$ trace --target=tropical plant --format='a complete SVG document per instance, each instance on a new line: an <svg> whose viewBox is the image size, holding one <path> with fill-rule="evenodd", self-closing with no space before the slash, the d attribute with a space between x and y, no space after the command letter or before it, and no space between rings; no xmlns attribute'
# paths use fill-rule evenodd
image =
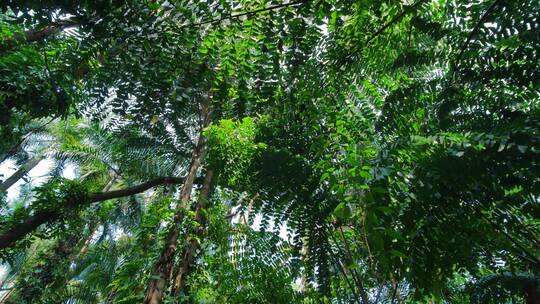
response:
<svg viewBox="0 0 540 304"><path fill-rule="evenodd" d="M539 80L540 5L534 0L301 1L10 1L0 6L0 111L0 157L17 161L17 174L2 177L1 193L27 174L36 160L51 159L55 164L45 185L27 184L16 202L2 198L0 213L0 259L10 267L0 287L6 289L2 301L9 303L304 303L540 303L540 191ZM66 166L75 168L75 179L62 178Z"/></svg>

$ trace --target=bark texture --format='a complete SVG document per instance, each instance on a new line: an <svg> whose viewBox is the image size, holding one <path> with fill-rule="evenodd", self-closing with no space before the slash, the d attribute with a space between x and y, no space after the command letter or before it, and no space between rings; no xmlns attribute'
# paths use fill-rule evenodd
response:
<svg viewBox="0 0 540 304"><path fill-rule="evenodd" d="M167 235L165 240L165 244L161 254L155 266L154 273L154 279L151 280L149 286L144 302L146 304L157 304L161 303L166 288L171 277L174 264L174 259L177 248L177 244L180 234L180 227L184 217L184 211L189 208L190 200L194 181L202 160L205 148L205 140L203 136L203 131L210 121L210 111L211 97L201 102L201 115L200 132L196 147L193 151L188 173L179 197L180 201L174 216L173 222Z"/></svg>
<svg viewBox="0 0 540 304"><path fill-rule="evenodd" d="M195 228L193 232L197 238L190 237L188 240L184 250L182 258L180 262L180 268L178 273L175 278L175 284L173 290L173 295L177 295L184 291L186 284L186 280L191 271L191 266L194 260L196 251L199 247L198 239L203 237L206 227L206 218L204 214L204 211L207 207L209 199L213 190L214 180L214 174L213 170L208 170L205 177L198 199L195 214L195 221L200 225Z"/></svg>
<svg viewBox="0 0 540 304"><path fill-rule="evenodd" d="M189 171L180 194L180 202L175 213L172 225L165 240L165 245L158 261L155 266L155 278L151 282L144 303L152 304L156 304L160 303L169 279L171 275L174 262L174 258L176 251L177 243L180 233L180 226L184 218L184 211L188 208L196 173L200 165L204 149L204 141L201 136L197 145L193 152L191 161Z"/></svg>

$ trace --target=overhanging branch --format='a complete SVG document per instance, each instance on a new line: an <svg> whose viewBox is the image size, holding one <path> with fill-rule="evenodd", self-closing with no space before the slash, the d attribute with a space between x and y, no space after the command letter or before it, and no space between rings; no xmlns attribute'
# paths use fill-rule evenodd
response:
<svg viewBox="0 0 540 304"><path fill-rule="evenodd" d="M79 24L75 22L70 20L65 20L63 21L55 22L37 29L33 29L26 31L22 34L18 33L15 33L12 38L5 40L5 46L0 49L0 51L5 51L15 49L19 45L25 43L29 43L42 41L67 28L74 27Z"/></svg>
<svg viewBox="0 0 540 304"><path fill-rule="evenodd" d="M425 2L427 2L427 0L420 0L410 6L406 7L401 13L396 16L389 22L383 26L375 33L366 40L365 44L366 46L373 40L386 30L388 28L402 19L403 17L412 12Z"/></svg>
<svg viewBox="0 0 540 304"><path fill-rule="evenodd" d="M418 0L418 1L407 7L399 14L395 16L392 20L385 24L380 28L372 35L367 38L364 44L356 48L350 53L342 60L343 63L356 54L360 52L363 48L367 46L376 38L390 27L402 19L402 18L418 9L421 5L427 2L427 0Z"/></svg>
<svg viewBox="0 0 540 304"><path fill-rule="evenodd" d="M53 222L59 220L61 216L61 210L40 210L20 223L11 228L0 235L0 250L6 248L13 246L16 242L22 239L27 235L34 231L40 226L46 223ZM93 193L89 195L89 199L81 202L69 202L62 208L75 208L75 207L87 204L94 203L141 193L151 188L162 185L173 184L182 184L186 180L182 177L159 177L138 185L124 189L98 193Z"/></svg>
<svg viewBox="0 0 540 304"><path fill-rule="evenodd" d="M461 47L459 52L454 63L454 67L457 67L465 51L474 37L477 33L481 26L490 15L496 7L499 4L500 0L495 0L486 10L482 15L479 20L475 26L471 31L467 37L467 38Z"/></svg>
<svg viewBox="0 0 540 304"><path fill-rule="evenodd" d="M128 196L140 193L145 191L149 189L160 185L173 184L180 184L184 182L184 177L159 177L154 179L138 185L124 189L111 191L107 192L97 193L90 194L90 202L98 202L106 200Z"/></svg>
<svg viewBox="0 0 540 304"><path fill-rule="evenodd" d="M297 5L304 4L310 0L299 0L301 1L296 1L270 6L263 8L259 9L236 14L232 14L228 16L220 18L214 19L205 20L198 23L194 23L183 26L184 27L189 27L198 26L206 24L219 23L223 21L241 17L244 16L250 16L259 13L283 8Z"/></svg>

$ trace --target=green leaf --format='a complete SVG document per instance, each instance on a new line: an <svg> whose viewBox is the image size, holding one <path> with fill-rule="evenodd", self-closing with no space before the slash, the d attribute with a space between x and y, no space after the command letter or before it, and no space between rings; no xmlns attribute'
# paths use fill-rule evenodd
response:
<svg viewBox="0 0 540 304"><path fill-rule="evenodd" d="M352 215L351 209L350 208L348 204L344 202L340 202L336 207L333 212L334 216L335 216L339 219L345 221L349 219Z"/></svg>

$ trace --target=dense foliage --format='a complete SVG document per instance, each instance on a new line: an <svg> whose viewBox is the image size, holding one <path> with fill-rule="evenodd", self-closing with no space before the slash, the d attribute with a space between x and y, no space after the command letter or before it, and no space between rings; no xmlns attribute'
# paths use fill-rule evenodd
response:
<svg viewBox="0 0 540 304"><path fill-rule="evenodd" d="M1 172L0 195L0 303L532 303L540 303L540 4L534 0L439 0L203 1L10 1L0 4L0 154L3 168L14 167L14 172ZM32 181L43 162L51 165L42 184Z"/></svg>

